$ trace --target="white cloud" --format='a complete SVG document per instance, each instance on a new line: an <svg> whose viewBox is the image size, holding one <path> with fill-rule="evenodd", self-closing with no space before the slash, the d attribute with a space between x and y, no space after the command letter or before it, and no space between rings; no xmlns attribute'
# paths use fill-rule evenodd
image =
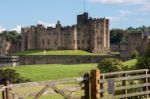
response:
<svg viewBox="0 0 150 99"><path fill-rule="evenodd" d="M44 25L46 27L55 27L55 24L49 23L48 23L40 20L36 23Z"/></svg>
<svg viewBox="0 0 150 99"><path fill-rule="evenodd" d="M150 2L149 0L90 0L88 1L101 3L108 4L144 4L148 2Z"/></svg>
<svg viewBox="0 0 150 99"><path fill-rule="evenodd" d="M127 17L128 16L132 14L132 12L130 11L125 10L121 10L120 12L119 10L119 15L115 16L108 16L107 18L111 20L109 21L117 21L124 20L128 20Z"/></svg>
<svg viewBox="0 0 150 99"><path fill-rule="evenodd" d="M0 27L0 33L6 30L6 29L1 26Z"/></svg>
<svg viewBox="0 0 150 99"><path fill-rule="evenodd" d="M22 26L18 25L16 27L11 30L13 30L19 32L17 33L21 33L21 27Z"/></svg>

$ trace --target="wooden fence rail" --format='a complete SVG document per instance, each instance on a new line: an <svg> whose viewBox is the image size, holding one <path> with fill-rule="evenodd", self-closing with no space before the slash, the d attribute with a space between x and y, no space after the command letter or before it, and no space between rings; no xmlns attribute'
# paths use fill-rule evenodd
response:
<svg viewBox="0 0 150 99"><path fill-rule="evenodd" d="M33 96L34 98L35 99L40 99L40 98L49 88L53 89L47 94L50 94L57 93L61 95L66 99L127 99L133 97L134 97L137 99L149 98L150 94L150 74L148 69L144 69L140 70L124 71L119 72L105 73L100 73L100 71L98 70L91 70L90 76L87 72L83 77L69 78L70 79L55 80L45 81L37 82L33 82L17 84L9 84L9 82L6 82L6 84L0 86L0 92L2 92L2 99L23 99L27 97ZM39 91L31 93L23 94L18 93L13 90L17 88L29 87L33 87L34 86L43 86L43 88ZM64 84L66 83L78 83L78 85L64 88L60 89L57 85ZM80 90L84 90L84 96L77 97L73 95L76 92Z"/></svg>

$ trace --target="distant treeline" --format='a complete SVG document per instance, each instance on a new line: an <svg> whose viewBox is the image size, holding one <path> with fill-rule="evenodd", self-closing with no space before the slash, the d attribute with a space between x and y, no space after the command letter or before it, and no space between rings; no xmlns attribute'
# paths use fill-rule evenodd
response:
<svg viewBox="0 0 150 99"><path fill-rule="evenodd" d="M127 41L127 37L129 33L150 33L150 26L146 27L148 26L140 26L142 27L133 28L135 27L130 27L126 29L111 29L110 32L110 42L113 43L126 43Z"/></svg>

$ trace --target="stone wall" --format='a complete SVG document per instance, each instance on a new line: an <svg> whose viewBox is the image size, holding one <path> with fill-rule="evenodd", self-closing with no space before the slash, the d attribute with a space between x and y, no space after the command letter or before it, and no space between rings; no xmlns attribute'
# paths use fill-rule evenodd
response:
<svg viewBox="0 0 150 99"><path fill-rule="evenodd" d="M15 56L16 57L12 56L2 56L4 57L0 57L0 67L3 66L15 66L19 65L19 58Z"/></svg>
<svg viewBox="0 0 150 99"><path fill-rule="evenodd" d="M107 58L114 57L119 58L119 56L106 56L108 55L102 56L96 56L92 55L94 56L90 55L79 56L71 55L67 56L63 55L65 56L60 55L60 56L58 55L56 56L20 56L20 63L21 65L25 65L40 64L73 64L88 63L97 63L101 61L102 59Z"/></svg>

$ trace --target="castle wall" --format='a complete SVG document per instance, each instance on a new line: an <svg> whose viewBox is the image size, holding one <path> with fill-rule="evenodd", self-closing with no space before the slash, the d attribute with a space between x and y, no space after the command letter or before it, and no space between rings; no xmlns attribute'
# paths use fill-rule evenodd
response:
<svg viewBox="0 0 150 99"><path fill-rule="evenodd" d="M72 55L67 56L65 55L58 55L54 56L56 55L48 56L37 56L33 55L35 56L19 56L19 60L21 65L25 65L40 64L72 64L87 63L98 63L102 60L106 58L113 58L111 57L115 58L113 57L120 59L120 57L118 56L107 56L109 55L103 56L99 56L95 55L97 56L91 55L92 56L88 55L82 55L84 56L80 55L82 56Z"/></svg>

